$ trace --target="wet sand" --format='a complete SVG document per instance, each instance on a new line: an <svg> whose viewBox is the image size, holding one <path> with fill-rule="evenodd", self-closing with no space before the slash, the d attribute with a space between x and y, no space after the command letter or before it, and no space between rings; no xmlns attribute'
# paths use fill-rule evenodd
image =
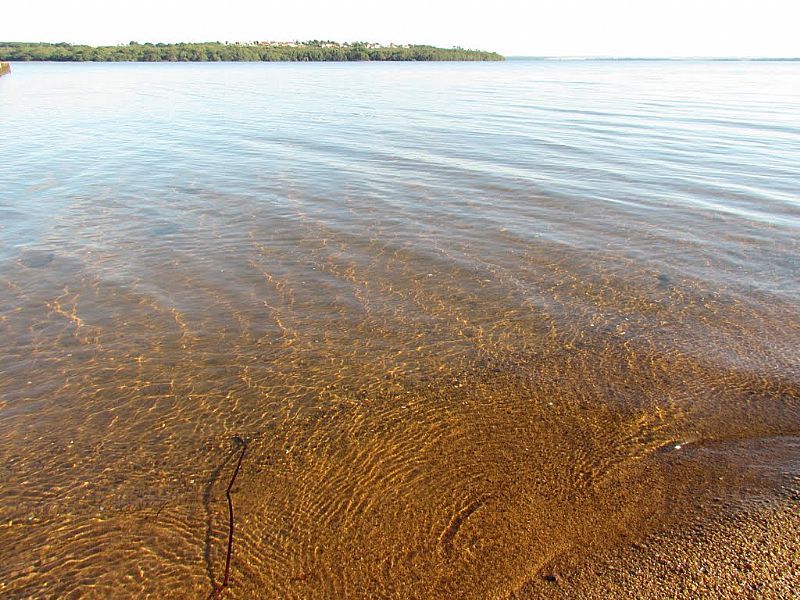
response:
<svg viewBox="0 0 800 600"><path fill-rule="evenodd" d="M599 598L796 598L800 592L800 477L798 473L799 437L781 439L733 441L704 448L688 449L684 456L674 458L669 468L677 477L693 480L696 485L665 504L655 507L652 518L578 558L574 555L559 557L542 567L512 598L525 599L550 597L592 599ZM747 455L751 460L744 474L722 456ZM740 479L731 486L731 474Z"/></svg>
<svg viewBox="0 0 800 600"><path fill-rule="evenodd" d="M697 598L750 598L791 599L800 596L800 573L797 566L800 559L800 520L796 499L791 503L737 514L707 515L708 520L647 539L641 546L597 558L580 573L569 573L553 587L527 590L520 598L558 597L567 598Z"/></svg>

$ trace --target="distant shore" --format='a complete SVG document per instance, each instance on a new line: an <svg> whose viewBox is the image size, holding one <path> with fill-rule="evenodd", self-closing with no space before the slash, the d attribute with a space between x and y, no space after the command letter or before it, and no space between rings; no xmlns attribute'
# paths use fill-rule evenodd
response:
<svg viewBox="0 0 800 600"><path fill-rule="evenodd" d="M219 42L197 43L158 44L130 42L126 45L96 47L85 45L15 42L0 42L0 60L8 61L114 62L179 62L254 61L277 62L333 61L501 61L505 58L498 53L458 48L440 48L426 45L392 44L386 46L366 42L344 43L313 40L305 42L283 42L261 41L242 43L223 43Z"/></svg>

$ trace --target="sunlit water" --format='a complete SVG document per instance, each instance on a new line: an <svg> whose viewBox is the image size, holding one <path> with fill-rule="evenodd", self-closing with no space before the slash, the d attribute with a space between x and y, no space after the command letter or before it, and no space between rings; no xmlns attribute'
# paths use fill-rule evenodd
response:
<svg viewBox="0 0 800 600"><path fill-rule="evenodd" d="M509 62L498 64L16 64L0 84L0 594L5 596L204 597L222 577L229 526L225 493L239 450L234 435L250 442L232 495L236 519L230 598L502 598L525 586L555 557L606 545L703 483L672 470L676 454L711 462L708 449L738 438L786 448L800 433L800 72L799 63ZM724 459L746 471L749 457L741 451Z"/></svg>

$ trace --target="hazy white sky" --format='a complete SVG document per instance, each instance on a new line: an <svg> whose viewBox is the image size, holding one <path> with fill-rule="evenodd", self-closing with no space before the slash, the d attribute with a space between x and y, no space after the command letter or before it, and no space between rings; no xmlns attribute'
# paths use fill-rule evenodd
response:
<svg viewBox="0 0 800 600"><path fill-rule="evenodd" d="M496 50L507 55L706 56L800 56L800 0L408 0L387 2L356 0L306 0L302 2L259 0L30 0L5 3L0 13L0 41L62 41L94 44L114 44L135 41L222 41L318 39L419 43Z"/></svg>

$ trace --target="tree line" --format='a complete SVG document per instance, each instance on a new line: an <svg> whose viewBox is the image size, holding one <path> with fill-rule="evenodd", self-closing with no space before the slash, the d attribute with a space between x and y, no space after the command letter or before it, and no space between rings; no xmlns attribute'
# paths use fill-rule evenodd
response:
<svg viewBox="0 0 800 600"><path fill-rule="evenodd" d="M396 46L376 46L368 43L338 44L315 41L289 44L254 43L250 44L230 44L217 42L201 43L152 44L132 42L126 45L96 47L85 45L38 43L0 42L0 60L4 61L129 62L195 62L218 61L490 61L505 60L498 53L458 48L447 49L424 45Z"/></svg>

